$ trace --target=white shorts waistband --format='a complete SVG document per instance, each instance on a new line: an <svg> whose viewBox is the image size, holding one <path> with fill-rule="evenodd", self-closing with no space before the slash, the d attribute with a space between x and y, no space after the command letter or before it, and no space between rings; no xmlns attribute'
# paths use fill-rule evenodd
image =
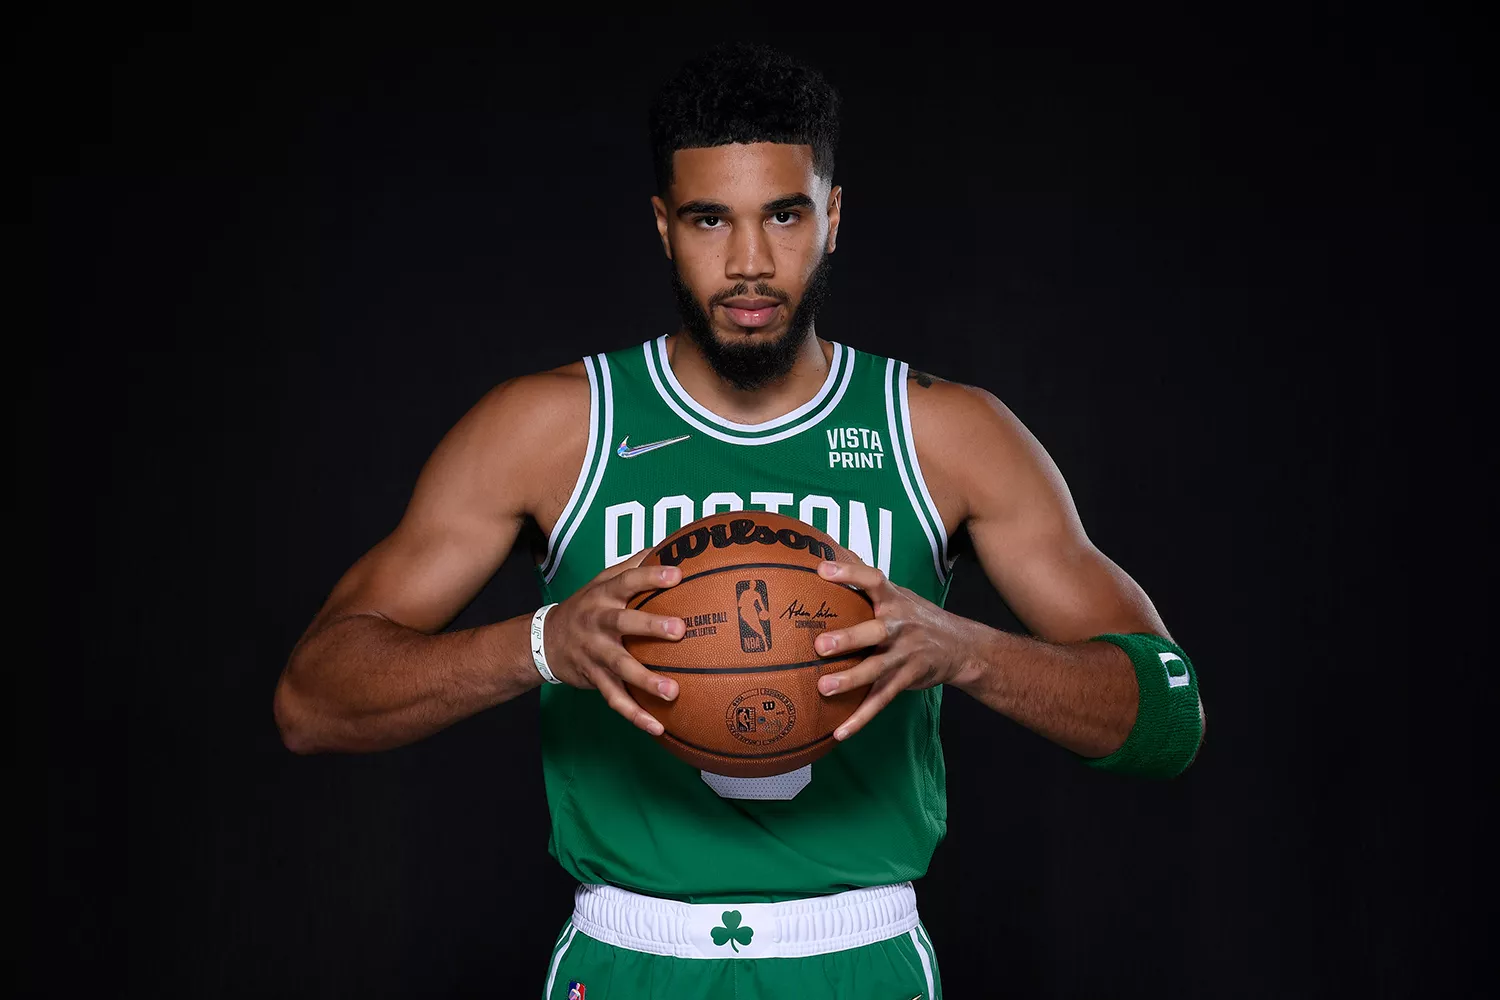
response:
<svg viewBox="0 0 1500 1000"><path fill-rule="evenodd" d="M634 893L614 886L583 884L576 889L573 925L585 935L610 945L654 955L698 959L804 957L860 947L910 932L919 921L913 884L907 882L777 903L732 903L692 904Z"/></svg>

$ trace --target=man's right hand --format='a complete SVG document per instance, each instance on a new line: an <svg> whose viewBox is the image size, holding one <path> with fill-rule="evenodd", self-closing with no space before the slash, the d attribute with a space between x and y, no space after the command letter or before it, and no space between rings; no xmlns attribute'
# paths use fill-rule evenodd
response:
<svg viewBox="0 0 1500 1000"><path fill-rule="evenodd" d="M676 698L678 682L647 670L624 649L622 636L633 635L679 640L685 632L681 619L629 609L626 604L640 592L674 586L682 578L679 568L667 566L640 567L645 551L622 564L607 569L547 614L543 638L548 666L559 680L574 687L598 690L609 706L633 724L653 735L661 735L664 727L638 704L626 685L667 700Z"/></svg>

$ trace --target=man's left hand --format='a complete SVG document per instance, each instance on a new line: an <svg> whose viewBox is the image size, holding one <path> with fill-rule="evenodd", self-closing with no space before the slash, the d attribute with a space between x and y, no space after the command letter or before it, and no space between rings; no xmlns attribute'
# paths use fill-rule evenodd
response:
<svg viewBox="0 0 1500 1000"><path fill-rule="evenodd" d="M824 561L817 570L822 578L862 589L874 602L875 618L850 627L827 632L816 638L815 649L822 656L846 654L851 650L872 648L871 654L851 669L826 675L817 682L821 693L827 695L869 684L870 690L858 708L835 732L835 739L842 740L858 731L900 692L954 682L963 671L976 668L971 656L976 623L949 613L908 589L892 583L881 570L861 563L839 563Z"/></svg>

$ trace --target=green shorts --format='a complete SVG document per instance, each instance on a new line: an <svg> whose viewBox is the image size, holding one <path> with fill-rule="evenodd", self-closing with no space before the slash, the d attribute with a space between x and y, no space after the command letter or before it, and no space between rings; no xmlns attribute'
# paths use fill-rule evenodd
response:
<svg viewBox="0 0 1500 1000"><path fill-rule="evenodd" d="M853 997L865 1000L942 1000L941 985L933 946L916 913L915 894L909 882L781 903L691 904L639 895L611 886L584 885L576 892L574 917L564 924L548 966L543 1000L719 1000L785 1000L797 997Z"/></svg>

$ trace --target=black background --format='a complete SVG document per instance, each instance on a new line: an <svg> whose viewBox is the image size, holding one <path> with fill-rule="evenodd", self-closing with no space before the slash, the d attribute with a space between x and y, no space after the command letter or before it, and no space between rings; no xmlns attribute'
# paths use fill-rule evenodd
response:
<svg viewBox="0 0 1500 1000"><path fill-rule="evenodd" d="M288 652L341 571L396 524L421 463L447 428L495 382L664 333L675 322L652 218L643 109L678 60L721 38L771 39L817 63L844 94L844 219L823 335L994 391L1038 434L1066 476L1092 539L1144 586L1200 669L1211 731L1194 769L1165 785L1104 776L955 692L945 706L951 829L919 891L950 996L1419 995L1468 983L1483 947L1481 677L1473 590L1488 506L1474 486L1491 452L1468 437L1488 398L1467 388L1491 311L1464 304L1466 291L1494 282L1478 148L1489 128L1466 24L1325 13L1272 15L1206 24L1176 15L1038 26L890 22L810 30L805 11L549 25L276 18L262 11L111 23L61 17L21 34L12 133L33 181L20 293L41 299L43 357L18 380L18 492L40 503L20 542L45 542L46 566L22 582L42 606L23 625L44 640L18 739L28 771L47 775L39 854L46 901L26 952L38 993L91 981L113 996L535 995L572 886L547 854L534 694L404 749L370 756L294 757L278 743L270 696ZM537 593L518 553L454 625L464 627L530 611ZM997 624L1013 623L972 562L960 570L949 608Z"/></svg>

